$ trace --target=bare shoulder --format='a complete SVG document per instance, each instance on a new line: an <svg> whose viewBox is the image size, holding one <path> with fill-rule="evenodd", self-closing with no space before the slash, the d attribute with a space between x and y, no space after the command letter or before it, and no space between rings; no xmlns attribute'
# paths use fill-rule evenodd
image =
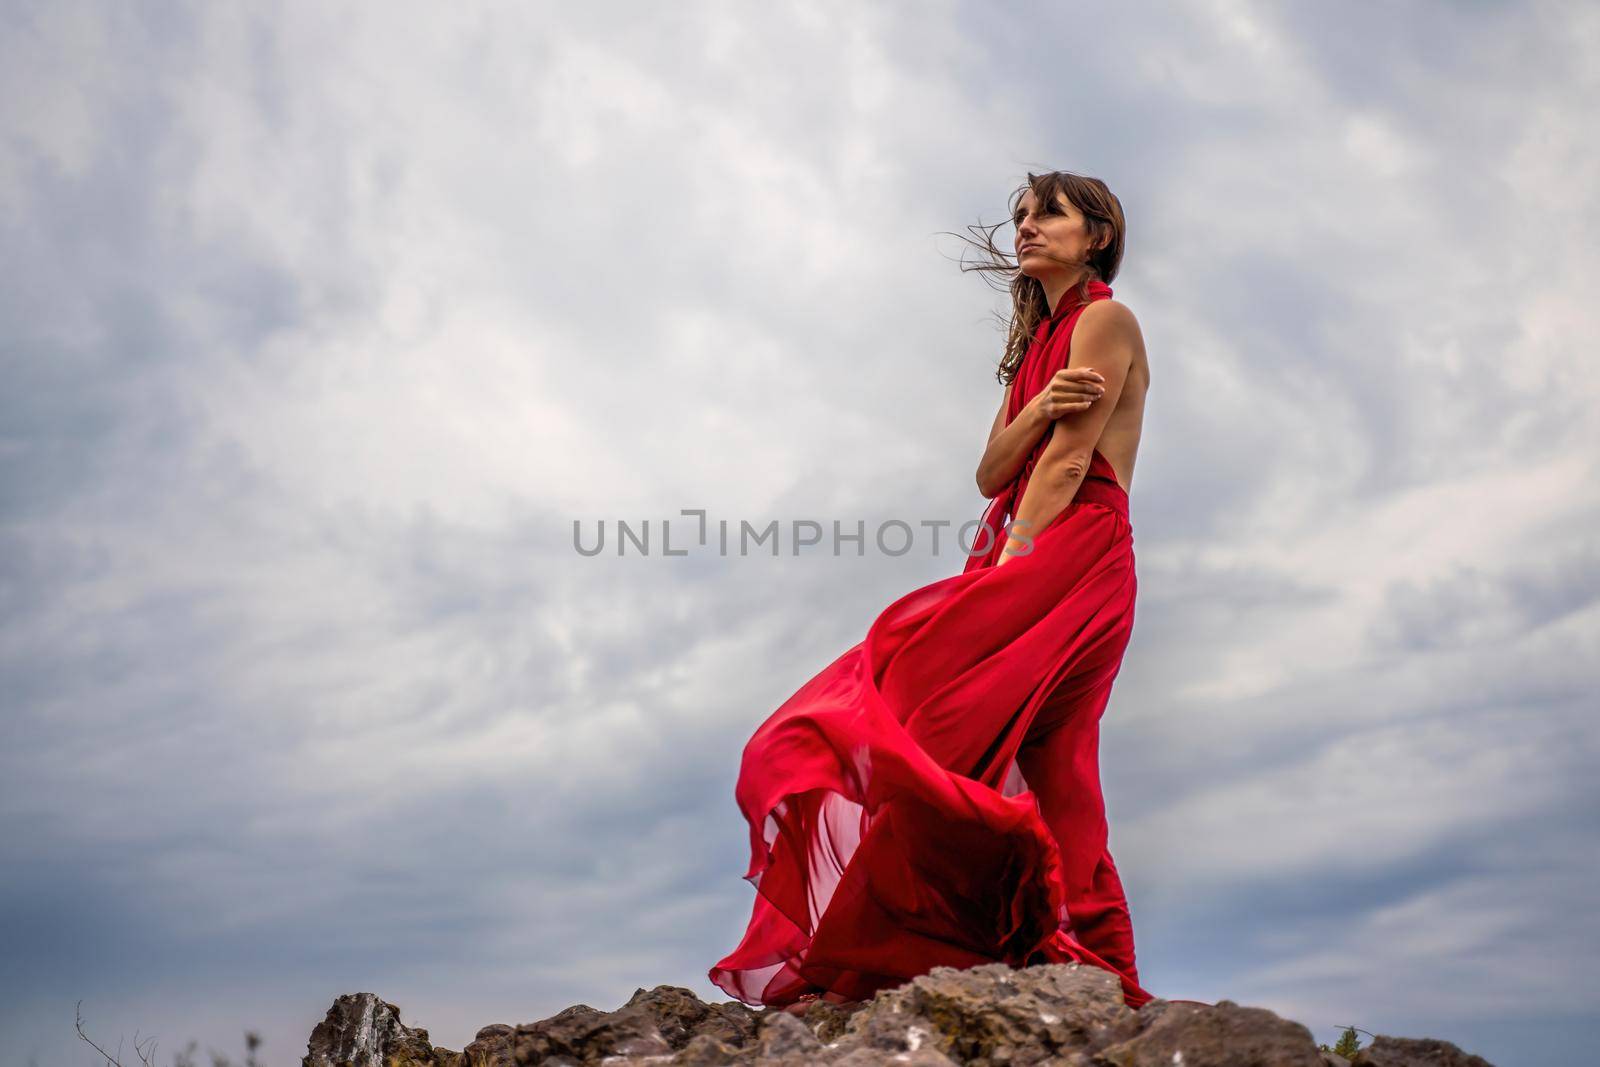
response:
<svg viewBox="0 0 1600 1067"><path fill-rule="evenodd" d="M1150 381L1150 371L1141 330L1133 311L1121 302L1109 298L1092 302L1079 313L1078 327L1085 359L1113 359L1128 370L1129 382L1140 383L1147 389ZM1074 348L1078 347L1079 339L1075 337Z"/></svg>
<svg viewBox="0 0 1600 1067"><path fill-rule="evenodd" d="M1080 314L1079 325L1086 326L1098 332L1139 334L1139 324L1134 312L1125 304L1113 298L1092 301Z"/></svg>
<svg viewBox="0 0 1600 1067"><path fill-rule="evenodd" d="M1086 348L1107 348L1124 352L1131 363L1139 363L1143 358L1144 342L1138 322L1132 310L1120 301L1108 298L1092 302L1080 312L1077 327Z"/></svg>

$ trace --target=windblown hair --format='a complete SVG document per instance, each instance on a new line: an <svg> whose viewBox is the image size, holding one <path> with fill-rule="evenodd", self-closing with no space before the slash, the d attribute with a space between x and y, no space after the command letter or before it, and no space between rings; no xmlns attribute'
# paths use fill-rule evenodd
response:
<svg viewBox="0 0 1600 1067"><path fill-rule="evenodd" d="M1088 258L1075 264L1082 272L1077 284L1060 298L1065 302L1088 303L1090 281L1097 280L1109 284L1119 271L1124 249L1125 221L1120 201L1101 179L1060 171L1027 174L1027 180L1012 193L1007 220L991 225L976 224L966 227L972 237L954 234L983 252L988 260L969 264L963 256L961 270L980 271L992 287L1009 289L1013 306L1009 319L997 313L1007 333L1005 349L996 369L997 380L1008 385L1015 377L1040 322L1051 314L1042 283L1022 273L1014 254L995 245L995 231L1014 222L1022 198L1029 188L1047 213L1057 210L1059 193L1084 215L1091 239Z"/></svg>

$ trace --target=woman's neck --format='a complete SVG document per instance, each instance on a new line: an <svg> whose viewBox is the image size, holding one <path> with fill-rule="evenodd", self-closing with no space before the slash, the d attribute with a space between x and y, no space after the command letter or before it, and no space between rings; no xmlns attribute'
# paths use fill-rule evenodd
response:
<svg viewBox="0 0 1600 1067"><path fill-rule="evenodd" d="M1061 306L1061 300L1082 283L1087 276L1087 272L1083 272L1065 281L1055 276L1041 282L1050 312L1052 317Z"/></svg>

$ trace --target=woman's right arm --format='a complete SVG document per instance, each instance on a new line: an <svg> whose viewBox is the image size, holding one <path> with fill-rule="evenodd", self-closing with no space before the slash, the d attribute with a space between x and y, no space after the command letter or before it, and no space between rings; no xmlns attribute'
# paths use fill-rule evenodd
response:
<svg viewBox="0 0 1600 1067"><path fill-rule="evenodd" d="M1010 424L1004 423L1014 383L1007 385L989 436L989 440L976 474L977 487L985 498L993 498L1018 474L1034 447L1055 419L1069 412L1086 409L1101 389L1099 383L1101 376L1089 367L1058 371L1052 379L1022 410Z"/></svg>
<svg viewBox="0 0 1600 1067"><path fill-rule="evenodd" d="M1009 383L1006 387L990 433L988 442L976 473L976 480L980 493L986 498L993 498L1018 472L1048 424L1042 417L1038 405L1034 403L1027 404L1009 425L1005 420L1014 383Z"/></svg>

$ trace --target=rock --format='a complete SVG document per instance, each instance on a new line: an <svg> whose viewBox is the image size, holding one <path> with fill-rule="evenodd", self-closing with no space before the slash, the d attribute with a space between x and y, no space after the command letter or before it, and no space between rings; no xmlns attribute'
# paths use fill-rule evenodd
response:
<svg viewBox="0 0 1600 1067"><path fill-rule="evenodd" d="M516 1027L510 1038L514 1067L571 1067L654 1057L659 1062L725 1062L740 1049L753 1045L758 1032L759 1014L736 1002L707 1005L686 988L662 985L649 990L638 988L628 1002L614 1012L603 1012L583 1004L569 1008L548 1019ZM697 1036L707 1038L689 1053L699 1061L682 1056Z"/></svg>
<svg viewBox="0 0 1600 1067"><path fill-rule="evenodd" d="M1019 969L993 964L966 969L940 967L861 1003L843 1006L819 999L800 1016L775 1008L753 1009L735 1001L705 1003L686 988L666 985L639 989L614 1012L577 1004L537 1023L486 1025L460 1054L430 1046L426 1030L404 1026L396 1007L369 993L341 996L313 1031L302 1067L736 1067L1032 1067L1173 1067L1492 1067L1445 1041L1379 1036L1350 1061L1318 1050L1307 1028L1262 1008L1156 999L1137 1011L1126 1008L1117 977L1095 966L1048 963Z"/></svg>
<svg viewBox="0 0 1600 1067"><path fill-rule="evenodd" d="M1187 1067L1325 1067L1325 1061L1309 1030L1301 1024L1281 1018L1267 1009L1241 1006L1224 999L1211 1007L1153 1001L1138 1012L1138 1033L1120 1043L1101 1049L1093 1062L1111 1067L1165 1067L1180 1063Z"/></svg>
<svg viewBox="0 0 1600 1067"><path fill-rule="evenodd" d="M633 1058L670 1055L673 1051L648 1014L638 1009L603 1012L586 1005L577 1005L563 1010L547 1020L518 1026L513 1036L514 1062L518 1067L545 1065L552 1067L575 1067L600 1063L611 1057Z"/></svg>
<svg viewBox="0 0 1600 1067"><path fill-rule="evenodd" d="M1096 1043L1136 1030L1136 1013L1125 1006L1117 978L1101 968L1069 964L1045 964L1019 970L998 963L967 969L939 967L895 989L878 993L869 1007L852 1018L845 1040L884 1053L915 1053L929 1048L959 1064L1013 1064L1060 1063L1072 1053L1083 1053Z"/></svg>
<svg viewBox="0 0 1600 1067"><path fill-rule="evenodd" d="M463 1067L515 1067L514 1044L515 1027L504 1024L494 1024L480 1029L472 1042L462 1050Z"/></svg>
<svg viewBox="0 0 1600 1067"><path fill-rule="evenodd" d="M794 1063L799 1067L822 1058L823 1045L808 1026L794 1015L780 1012L766 1019L761 1029L757 1050L758 1060L776 1065Z"/></svg>
<svg viewBox="0 0 1600 1067"><path fill-rule="evenodd" d="M891 1053L865 1048L858 1048L839 1059L831 1061L831 1067L882 1067L887 1064L896 1067L959 1067L958 1063L933 1049L923 1048L913 1052Z"/></svg>
<svg viewBox="0 0 1600 1067"><path fill-rule="evenodd" d="M697 1035L707 1035L731 1046L742 1047L754 1042L762 1015L737 1002L706 1004L687 988L660 985L648 991L640 987L618 1012L638 1011L649 1018L673 1050L681 1050Z"/></svg>
<svg viewBox="0 0 1600 1067"><path fill-rule="evenodd" d="M322 1022L315 1027L308 1042L308 1053L302 1060L302 1067L461 1067L461 1054L431 1047L426 1030L409 1028L401 1024L399 1008L370 993L339 995Z"/></svg>
<svg viewBox="0 0 1600 1067"><path fill-rule="evenodd" d="M676 1067L722 1067L751 1060L748 1051L725 1043L708 1034L701 1034L694 1037L668 1062Z"/></svg>
<svg viewBox="0 0 1600 1067"><path fill-rule="evenodd" d="M1380 1034L1374 1036L1372 1045L1359 1051L1350 1062L1351 1067L1493 1067L1480 1057L1466 1053L1454 1044L1443 1040L1399 1038Z"/></svg>
<svg viewBox="0 0 1600 1067"><path fill-rule="evenodd" d="M859 1002L848 1005L839 1005L822 999L810 1003L803 1018L804 1023L817 1037L819 1041L829 1044L836 1042L843 1036L855 1014L866 1009L867 1005ZM779 1009L767 1009L770 1014L784 1013Z"/></svg>

